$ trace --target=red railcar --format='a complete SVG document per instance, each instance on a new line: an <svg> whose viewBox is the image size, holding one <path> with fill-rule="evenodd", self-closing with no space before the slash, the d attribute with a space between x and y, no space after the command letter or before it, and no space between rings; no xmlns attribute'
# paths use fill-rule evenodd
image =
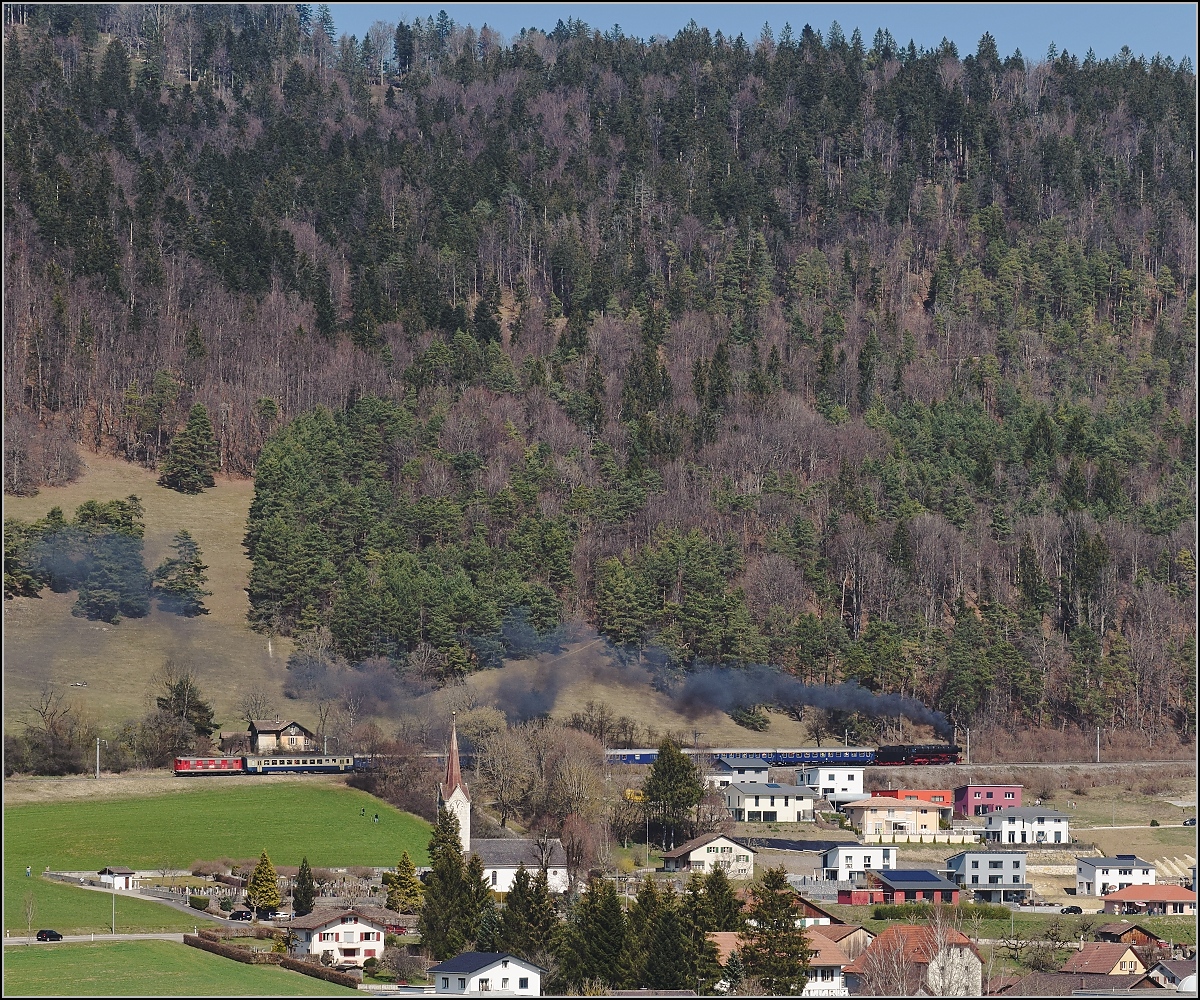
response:
<svg viewBox="0 0 1200 1000"><path fill-rule="evenodd" d="M174 761L174 772L178 775L194 775L244 773L244 758L240 757L220 756L194 756L190 757L177 757Z"/></svg>

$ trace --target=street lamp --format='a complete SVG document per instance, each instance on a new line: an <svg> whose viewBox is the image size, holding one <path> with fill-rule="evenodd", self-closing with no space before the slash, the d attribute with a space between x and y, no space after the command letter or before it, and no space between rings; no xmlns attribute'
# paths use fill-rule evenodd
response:
<svg viewBox="0 0 1200 1000"><path fill-rule="evenodd" d="M108 744L107 741L99 738L96 738L96 769L95 774L96 780L99 780L100 774L100 746L102 742L107 749Z"/></svg>

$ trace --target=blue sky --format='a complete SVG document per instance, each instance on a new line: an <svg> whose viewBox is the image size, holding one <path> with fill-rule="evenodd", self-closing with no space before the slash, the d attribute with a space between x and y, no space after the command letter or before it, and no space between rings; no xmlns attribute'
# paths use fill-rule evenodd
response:
<svg viewBox="0 0 1200 1000"><path fill-rule="evenodd" d="M1043 59L1051 42L1082 57L1090 47L1102 58L1115 55L1127 44L1135 55L1189 57L1194 68L1197 61L1197 7L1192 3L1040 4L998 4L762 3L758 4L702 3L531 3L336 3L330 5L338 31L362 36L375 20L392 22L430 16L444 8L457 24L490 25L508 40L525 26L551 30L559 19L577 18L604 32L619 23L625 34L647 39L656 34L673 35L692 18L715 33L718 29L734 37L741 32L752 43L767 21L777 34L787 21L796 32L807 22L824 34L836 19L847 36L858 26L868 46L877 28L885 26L902 45L913 39L919 47L934 47L944 36L955 42L962 56L975 51L979 36L990 30L1003 57L1018 49L1028 58Z"/></svg>

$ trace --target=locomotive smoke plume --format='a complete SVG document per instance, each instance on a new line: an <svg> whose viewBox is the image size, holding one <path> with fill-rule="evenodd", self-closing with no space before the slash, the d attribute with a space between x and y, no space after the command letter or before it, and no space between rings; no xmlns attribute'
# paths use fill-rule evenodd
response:
<svg viewBox="0 0 1200 1000"><path fill-rule="evenodd" d="M874 693L853 682L830 685L807 685L788 675L766 666L757 665L746 669L719 667L704 668L688 676L674 693L675 700L683 712L691 718L714 711L729 712L739 707L764 704L785 705L801 704L820 709L862 713L874 717L904 717L915 723L933 727L939 738L952 738L953 727L944 714L930 709L914 698Z"/></svg>

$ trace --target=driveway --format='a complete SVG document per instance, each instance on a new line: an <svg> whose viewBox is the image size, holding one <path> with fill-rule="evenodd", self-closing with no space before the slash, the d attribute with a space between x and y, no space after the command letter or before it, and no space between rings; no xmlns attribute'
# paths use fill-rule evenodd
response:
<svg viewBox="0 0 1200 1000"><path fill-rule="evenodd" d="M146 940L163 940L182 943L184 935L180 933L122 933L117 935L103 934L64 935L62 942L40 942L32 937L5 937L4 946L19 945L30 945L41 947L51 948L60 943L80 943Z"/></svg>

